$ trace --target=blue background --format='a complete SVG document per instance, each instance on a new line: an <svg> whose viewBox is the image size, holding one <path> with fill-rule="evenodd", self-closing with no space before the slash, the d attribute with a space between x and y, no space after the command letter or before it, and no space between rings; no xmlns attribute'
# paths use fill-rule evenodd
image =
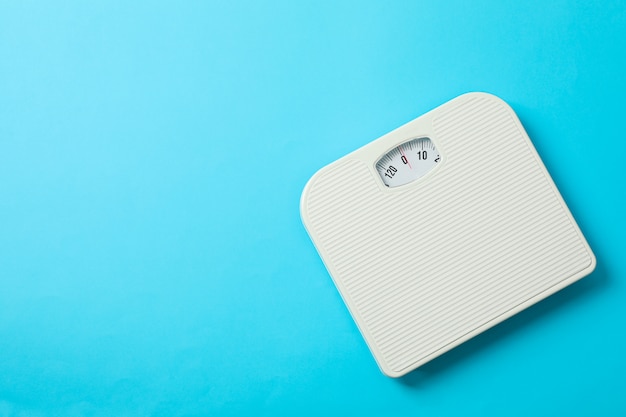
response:
<svg viewBox="0 0 626 417"><path fill-rule="evenodd" d="M625 186L626 5L625 1L587 2L361 2L253 2L3 1L0 12L0 416L85 416L360 415L626 415L626 304ZM317 169L448 100L467 91L487 91L501 97L514 107L598 258L597 272L400 380L387 379L379 371L299 220L299 197L304 184Z"/></svg>

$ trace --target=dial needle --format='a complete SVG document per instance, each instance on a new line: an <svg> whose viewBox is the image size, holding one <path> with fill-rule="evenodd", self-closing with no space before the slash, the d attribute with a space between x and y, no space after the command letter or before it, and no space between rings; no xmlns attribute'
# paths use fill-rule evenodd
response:
<svg viewBox="0 0 626 417"><path fill-rule="evenodd" d="M402 155L405 159L406 160L408 165L411 170L412 170L412 167L402 148L402 146L399 147L399 148Z"/></svg>

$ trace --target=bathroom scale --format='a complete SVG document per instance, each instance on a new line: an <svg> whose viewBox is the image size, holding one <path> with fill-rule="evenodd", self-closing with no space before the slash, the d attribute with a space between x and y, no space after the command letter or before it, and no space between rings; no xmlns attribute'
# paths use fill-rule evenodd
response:
<svg viewBox="0 0 626 417"><path fill-rule="evenodd" d="M390 377L400 377L592 272L596 264L595 257L515 113L503 100L485 93L468 93L454 99L354 151L319 170L307 183L301 197L301 217L309 235L382 372Z"/></svg>

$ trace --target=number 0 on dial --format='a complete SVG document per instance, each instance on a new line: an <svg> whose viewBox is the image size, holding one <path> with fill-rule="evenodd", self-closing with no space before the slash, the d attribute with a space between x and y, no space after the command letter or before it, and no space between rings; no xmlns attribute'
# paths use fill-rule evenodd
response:
<svg viewBox="0 0 626 417"><path fill-rule="evenodd" d="M401 144L391 150L378 160L376 167L381 179L386 186L391 188L407 184L423 176L436 166L441 160L439 152L429 138L416 138Z"/></svg>

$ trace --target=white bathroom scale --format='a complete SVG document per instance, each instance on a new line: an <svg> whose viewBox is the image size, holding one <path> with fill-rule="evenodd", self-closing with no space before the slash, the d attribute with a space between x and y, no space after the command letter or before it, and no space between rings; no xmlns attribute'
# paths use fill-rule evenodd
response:
<svg viewBox="0 0 626 417"><path fill-rule="evenodd" d="M456 98L322 168L307 183L301 198L301 214L304 225L349 310L383 373L396 378L405 374L592 272L596 265L595 257L513 110L499 98L485 93L469 93Z"/></svg>

